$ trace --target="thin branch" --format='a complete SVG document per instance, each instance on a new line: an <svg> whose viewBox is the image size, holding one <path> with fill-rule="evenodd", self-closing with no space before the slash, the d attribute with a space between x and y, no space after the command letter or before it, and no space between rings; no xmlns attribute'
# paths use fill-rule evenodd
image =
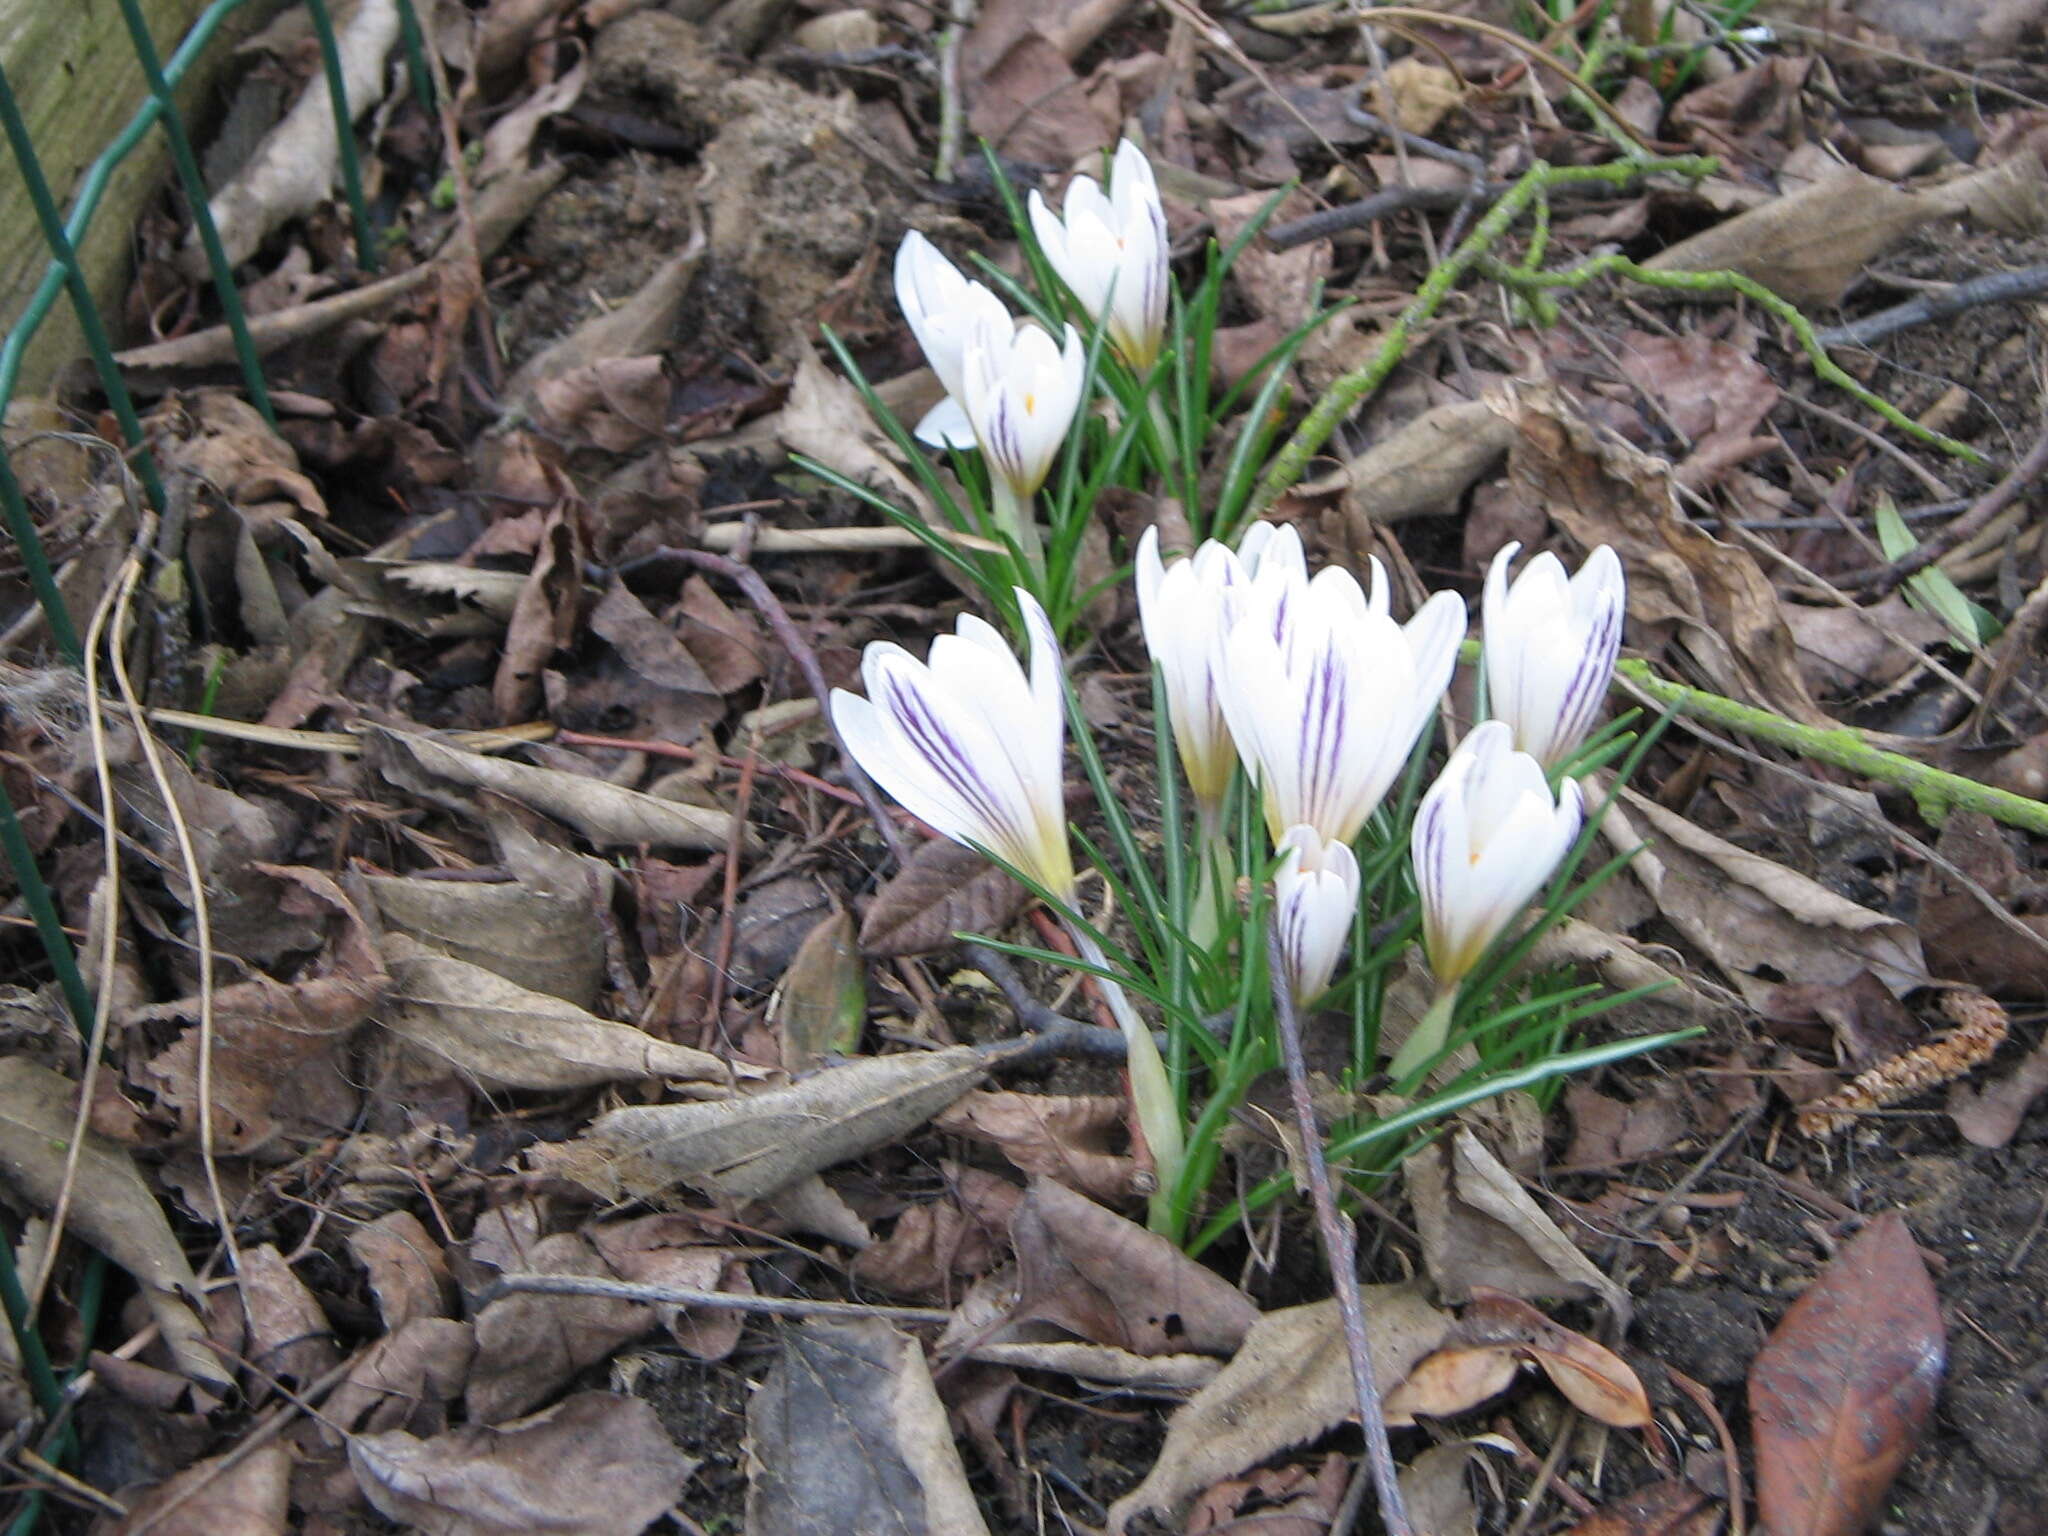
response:
<svg viewBox="0 0 2048 1536"><path fill-rule="evenodd" d="M1336 1209L1308 1082L1297 1013L1289 985L1278 925L1268 932L1268 959L1280 1042L1322 1247L1333 1281L1365 1439L1365 1453L1379 1497L1383 1525L1390 1536L1414 1536L1398 1484L1356 1273L1356 1244L1351 1224Z"/></svg>
<svg viewBox="0 0 2048 1536"><path fill-rule="evenodd" d="M1968 510L1888 564L1837 578L1836 585L1881 597L1951 552L1993 521L2022 494L2030 490L2048 468L2048 426L2043 431L2021 461Z"/></svg>
<svg viewBox="0 0 2048 1536"><path fill-rule="evenodd" d="M903 1325L951 1323L955 1313L941 1309L897 1307L828 1300L770 1296L638 1283L569 1274L522 1273L501 1276L474 1298L478 1309L509 1295L521 1293L596 1297L653 1305L682 1305L777 1317L808 1318L812 1317L879 1318Z"/></svg>
<svg viewBox="0 0 2048 1536"><path fill-rule="evenodd" d="M759 572L744 563L707 551L669 548L661 551L732 582L746 595L805 678L840 749L849 781L861 798L878 833L900 867L909 855L877 790L845 744L832 717L829 689L814 652Z"/></svg>
<svg viewBox="0 0 2048 1536"><path fill-rule="evenodd" d="M2036 297L2048 292L2048 265L2038 265L1951 284L1852 322L1818 332L1818 340L1825 346L1864 346L1908 328L1949 318L1975 306Z"/></svg>

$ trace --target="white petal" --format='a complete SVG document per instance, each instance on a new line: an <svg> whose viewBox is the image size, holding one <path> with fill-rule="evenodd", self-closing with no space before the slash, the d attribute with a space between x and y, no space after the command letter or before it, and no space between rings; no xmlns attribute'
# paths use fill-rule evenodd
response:
<svg viewBox="0 0 2048 1536"><path fill-rule="evenodd" d="M977 447L973 426L962 406L949 394L931 408L919 421L914 432L917 439L930 445L967 451Z"/></svg>

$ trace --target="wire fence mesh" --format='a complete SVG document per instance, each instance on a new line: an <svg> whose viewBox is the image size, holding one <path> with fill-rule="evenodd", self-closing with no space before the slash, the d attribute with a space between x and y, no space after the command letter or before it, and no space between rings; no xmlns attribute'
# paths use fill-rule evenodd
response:
<svg viewBox="0 0 2048 1536"><path fill-rule="evenodd" d="M117 172L156 133L163 134L186 209L203 249L211 288L234 343L244 389L253 407L274 422L269 394L231 261L212 217L200 162L174 92L210 48L218 47L223 24L252 0L213 0L193 21L167 58L161 55L140 0L115 0L147 96L126 126L106 143L78 177L64 207L12 80L0 64L0 127L49 255L46 269L0 338L0 422L10 419L30 346L64 294L70 302L129 468L154 508L163 509L167 494L139 412L116 357L114 338L79 253ZM0 780L0 844L67 1011L83 1039L91 1033L93 1000L4 780ZM358 268L374 273L379 267L378 234L365 193L343 60L328 0L302 0L320 52L322 81L336 136L339 173L353 231ZM0 433L0 510L55 652L72 666L84 659L77 623L68 610L12 457L16 445ZM0 1232L0 1301L40 1410L55 1427L40 1452L60 1466L71 1448L62 1410L64 1385L51 1366L13 1260L13 1241ZM410 0L397 0L407 79L419 100L432 100L423 32ZM12 1536L37 1529L44 1516L41 1494L31 1491L6 1530ZM98 1300L79 1296L79 1321L88 1328ZM96 1294L101 1269L96 1264L87 1283Z"/></svg>

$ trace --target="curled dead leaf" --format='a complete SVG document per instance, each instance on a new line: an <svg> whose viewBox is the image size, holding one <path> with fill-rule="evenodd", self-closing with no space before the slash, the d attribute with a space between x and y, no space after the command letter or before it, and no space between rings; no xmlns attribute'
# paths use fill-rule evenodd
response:
<svg viewBox="0 0 2048 1536"><path fill-rule="evenodd" d="M386 1029L409 1044L486 1087L537 1089L581 1088L611 1081L662 1078L712 1085L722 1092L732 1075L724 1062L708 1053L666 1042L630 1025L604 1020L554 996L522 988L489 970L432 950L401 934L386 934L381 947L390 969L390 992L381 1017Z"/></svg>
<svg viewBox="0 0 2048 1536"><path fill-rule="evenodd" d="M720 1102L626 1107L601 1116L576 1140L546 1149L543 1160L550 1169L610 1199L652 1197L680 1183L734 1199L766 1198L825 1167L862 1155L921 1125L981 1079L995 1058L978 1047L954 1047L943 1050L863 1059L816 1073L796 1083Z"/></svg>

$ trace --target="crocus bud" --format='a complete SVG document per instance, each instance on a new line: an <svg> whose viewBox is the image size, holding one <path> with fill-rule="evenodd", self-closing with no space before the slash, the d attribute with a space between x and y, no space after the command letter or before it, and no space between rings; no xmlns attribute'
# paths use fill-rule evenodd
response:
<svg viewBox="0 0 2048 1536"><path fill-rule="evenodd" d="M1107 196L1091 176L1076 176L1067 188L1063 218L1055 216L1037 191L1030 194L1029 213L1033 229L1049 261L1089 314L1105 326L1112 346L1129 366L1143 373L1159 356L1167 317L1169 281L1169 250L1164 216L1152 168L1136 144L1123 139L1115 153Z"/></svg>
<svg viewBox="0 0 2048 1536"><path fill-rule="evenodd" d="M920 419L915 435L932 445L968 449L977 444L962 402L965 348L971 336L986 328L1006 337L1015 325L1005 304L990 288L965 276L920 233L913 231L900 244L895 265L894 280L898 302L947 397Z"/></svg>
<svg viewBox="0 0 2048 1536"><path fill-rule="evenodd" d="M1015 592L1030 636L1029 678L997 630L974 615L961 616L954 635L935 638L924 663L891 642L869 644L862 666L867 698L836 689L831 696L832 718L847 751L883 789L942 836L987 849L1064 901L1074 885L1062 788L1064 709L1060 656L1050 622L1035 598L1020 588Z"/></svg>
<svg viewBox="0 0 2048 1536"><path fill-rule="evenodd" d="M1087 361L1080 335L1071 324L1066 327L1063 348L1044 328L1028 321L1006 331L984 326L969 336L963 355L963 384L960 400L991 473L1018 502L1027 501L1043 484L1080 404Z"/></svg>
<svg viewBox="0 0 2048 1536"><path fill-rule="evenodd" d="M1435 593L1405 626L1392 620L1384 572L1374 559L1370 597L1347 570L1329 566L1312 578L1254 582L1245 612L1231 629L1219 693L1233 739L1248 774L1261 785L1269 834L1277 841L1290 825L1308 824L1328 842L1351 843L1393 785L1448 684L1465 628L1464 602L1453 593Z"/></svg>
<svg viewBox="0 0 2048 1536"><path fill-rule="evenodd" d="M1165 565L1159 554L1157 528L1148 528L1140 539L1136 557L1136 581L1141 625L1150 655L1161 671L1175 744L1189 786L1203 812L1212 816L1219 810L1237 759L1220 698L1225 639L1244 608L1254 581L1306 583L1305 564L1298 533L1290 526L1259 522L1246 531L1236 552L1216 540L1205 541L1190 557Z"/></svg>
<svg viewBox="0 0 2048 1536"><path fill-rule="evenodd" d="M1497 720L1482 723L1465 738L1421 801L1411 833L1411 856L1423 911L1424 948L1440 988L1458 986L1496 938L1512 924L1553 872L1582 829L1583 805L1579 783L1568 779L1554 796L1539 761L1515 748L1509 726Z"/></svg>
<svg viewBox="0 0 2048 1536"><path fill-rule="evenodd" d="M1569 758L1589 734L1605 699L1619 649L1625 605L1625 578L1618 558L1608 545L1597 547L1569 580L1562 563L1549 551L1537 554L1510 585L1507 569L1521 545L1509 542L1494 558L1487 574L1483 599L1483 654L1490 716L1509 725L1515 746L1552 770Z"/></svg>
<svg viewBox="0 0 2048 1536"><path fill-rule="evenodd" d="M1276 922L1287 983L1297 1004L1307 1004L1326 990L1351 932L1358 905L1361 876L1356 857L1347 843L1325 841L1310 826L1299 825L1289 828L1278 843L1284 858L1275 876Z"/></svg>

